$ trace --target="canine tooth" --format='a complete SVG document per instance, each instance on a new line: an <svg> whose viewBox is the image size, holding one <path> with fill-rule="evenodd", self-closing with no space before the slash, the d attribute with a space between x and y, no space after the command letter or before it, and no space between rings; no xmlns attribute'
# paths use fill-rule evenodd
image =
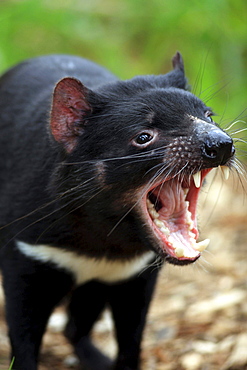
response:
<svg viewBox="0 0 247 370"><path fill-rule="evenodd" d="M185 197L187 196L189 189L190 188L183 188L184 193Z"/></svg>
<svg viewBox="0 0 247 370"><path fill-rule="evenodd" d="M157 210L153 209L155 208L151 208L150 210L149 208L149 212L153 219L158 219L159 217L159 213L155 211Z"/></svg>
<svg viewBox="0 0 247 370"><path fill-rule="evenodd" d="M194 225L194 224L192 220L188 220L187 223L187 224L189 228L189 232L191 232L192 229L193 231ZM194 235L192 232L193 236L194 236Z"/></svg>
<svg viewBox="0 0 247 370"><path fill-rule="evenodd" d="M184 257L184 248L180 247L178 247L175 249L175 253L177 257Z"/></svg>
<svg viewBox="0 0 247 370"><path fill-rule="evenodd" d="M230 172L230 170L228 166L220 166L221 170L223 174L224 179L227 180L228 180Z"/></svg>
<svg viewBox="0 0 247 370"><path fill-rule="evenodd" d="M201 171L198 172L193 175L194 183L196 187L196 188L200 188L201 182Z"/></svg>
<svg viewBox="0 0 247 370"><path fill-rule="evenodd" d="M200 252L204 251L208 246L210 242L210 239L206 239L202 241L195 244L194 249Z"/></svg>
<svg viewBox="0 0 247 370"><path fill-rule="evenodd" d="M150 209L154 208L154 204L147 198L146 202L148 210L149 209Z"/></svg>
<svg viewBox="0 0 247 370"><path fill-rule="evenodd" d="M161 232L167 236L170 235L170 232L168 228L164 226L165 227L162 227L160 228Z"/></svg>
<svg viewBox="0 0 247 370"><path fill-rule="evenodd" d="M161 220L157 219L155 219L154 222L158 228L166 227L165 226L165 225Z"/></svg>

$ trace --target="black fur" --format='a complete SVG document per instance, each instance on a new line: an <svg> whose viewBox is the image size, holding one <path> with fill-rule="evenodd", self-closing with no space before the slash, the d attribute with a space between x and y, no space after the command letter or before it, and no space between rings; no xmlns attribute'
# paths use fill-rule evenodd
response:
<svg viewBox="0 0 247 370"><path fill-rule="evenodd" d="M230 165L234 152L232 140L211 121L212 111L186 89L186 80L181 56L178 52L173 59L173 72L159 76L140 76L128 81L121 81L103 68L89 61L80 58L67 56L49 56L26 61L4 74L0 80L0 219L1 265L6 301L6 312L15 370L36 370L40 344L47 321L54 307L70 292L71 298L68 309L70 319L65 332L72 343L84 369L98 370L113 369L135 370L139 368L139 356L142 333L158 270L150 265L125 279L108 282L103 279L92 279L78 286L73 270L57 266L53 259L46 262L27 256L20 251L19 241L35 247L37 252L41 246L53 246L59 251L100 261L104 259L114 262L128 262L152 250L160 258L175 264L186 264L195 261L199 256L191 258L179 258L167 252L148 223L142 200L149 190L172 178L182 183L182 188L191 186L191 174L221 165ZM106 305L112 309L119 349L118 357L113 364L93 346L90 340L90 329Z"/></svg>

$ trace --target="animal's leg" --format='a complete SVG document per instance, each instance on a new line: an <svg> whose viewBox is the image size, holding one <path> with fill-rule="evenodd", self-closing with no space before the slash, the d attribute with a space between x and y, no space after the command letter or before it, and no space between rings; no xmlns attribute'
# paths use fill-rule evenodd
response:
<svg viewBox="0 0 247 370"><path fill-rule="evenodd" d="M150 268L133 279L121 284L112 287L111 291L111 295L109 300L112 310L116 328L116 332L119 349L118 355L114 369L117 370L135 370L139 369L140 346L147 313L154 289L158 273L158 269Z"/></svg>
<svg viewBox="0 0 247 370"><path fill-rule="evenodd" d="M43 264L28 259L16 250L11 256L11 246L7 245L9 250L2 261L3 284L6 298L6 314L12 351L11 358L15 358L13 368L17 370L36 370L41 340L49 317L54 307L66 294L70 290L72 283L71 278L66 274Z"/></svg>
<svg viewBox="0 0 247 370"><path fill-rule="evenodd" d="M69 321L66 328L65 333L74 346L75 352L79 358L83 369L92 370L102 370L111 369L112 361L98 350L92 343L90 337L90 332L94 323L98 318L105 306L107 297L107 286L96 282L90 282L78 288L73 294L69 307Z"/></svg>

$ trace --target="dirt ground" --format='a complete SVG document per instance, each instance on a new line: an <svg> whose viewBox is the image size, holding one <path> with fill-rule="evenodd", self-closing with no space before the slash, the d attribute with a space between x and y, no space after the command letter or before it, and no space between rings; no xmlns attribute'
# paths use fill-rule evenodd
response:
<svg viewBox="0 0 247 370"><path fill-rule="evenodd" d="M199 260L193 266L185 267L165 266L162 271L148 318L143 344L142 359L142 370L213 370L217 369L226 370L247 369L247 227L247 193L241 186L237 177L232 175L227 182L223 181L221 176L218 172L217 178L204 189L200 203L199 221L202 239L207 238L212 239L210 245ZM41 356L40 370L52 369L59 370L78 369L72 349L61 334L66 317L60 307L53 315L44 338ZM104 317L96 326L94 332L95 339L107 354L113 356L116 351L112 333L112 324L109 313L105 313ZM0 370L8 370L8 354L9 348L4 320L3 305L3 299L0 293Z"/></svg>

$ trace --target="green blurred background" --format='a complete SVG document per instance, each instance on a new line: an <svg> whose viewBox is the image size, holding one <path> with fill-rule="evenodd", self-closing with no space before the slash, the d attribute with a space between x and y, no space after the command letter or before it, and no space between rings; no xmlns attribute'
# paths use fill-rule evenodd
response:
<svg viewBox="0 0 247 370"><path fill-rule="evenodd" d="M191 0L110 0L0 0L0 72L23 59L39 55L54 53L69 53L84 56L105 66L121 78L126 79L138 74L153 74L166 72L171 69L171 58L178 49L184 57L187 76L193 91L210 105L219 116L216 120L225 128L233 121L239 119L246 122L247 93L247 0L205 0L201 1ZM245 122L240 122L240 127L247 127ZM240 133L242 138L247 135Z"/></svg>

